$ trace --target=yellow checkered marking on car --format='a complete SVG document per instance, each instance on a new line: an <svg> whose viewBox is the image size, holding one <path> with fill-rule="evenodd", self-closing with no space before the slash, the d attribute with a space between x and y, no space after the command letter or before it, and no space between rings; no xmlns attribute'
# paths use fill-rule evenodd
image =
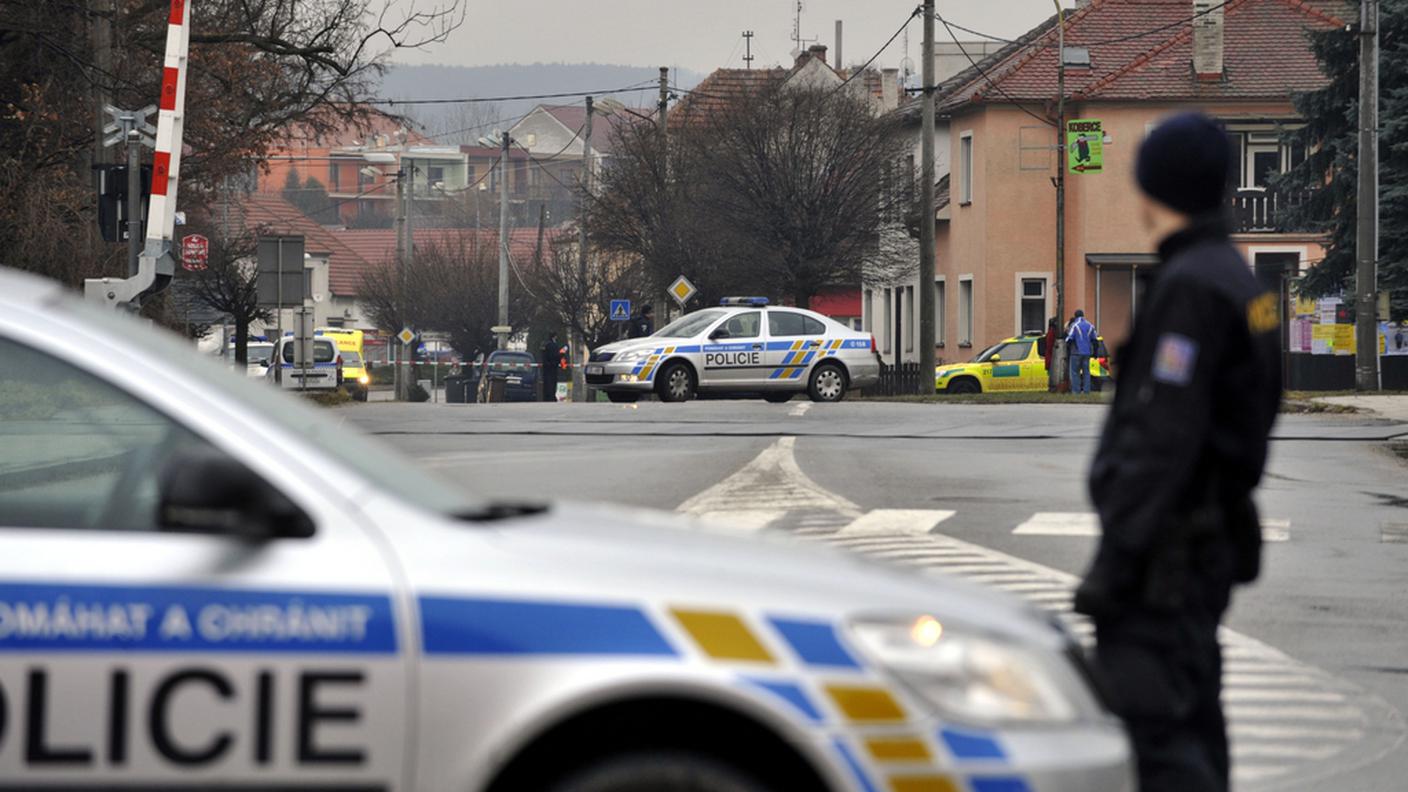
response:
<svg viewBox="0 0 1408 792"><path fill-rule="evenodd" d="M832 684L826 686L826 692L837 707L849 720L861 723L885 723L902 722L907 718L901 705L889 691L880 687Z"/></svg>
<svg viewBox="0 0 1408 792"><path fill-rule="evenodd" d="M885 762L908 761L928 761L932 759L932 754L925 742L917 738L903 737L878 737L865 740L865 747L871 758L877 761Z"/></svg>
<svg viewBox="0 0 1408 792"><path fill-rule="evenodd" d="M775 664L775 658L739 616L724 612L680 609L671 609L672 615L706 655L715 660L745 661Z"/></svg>
<svg viewBox="0 0 1408 792"><path fill-rule="evenodd" d="M951 778L941 775L906 775L904 776L893 776L888 779L889 787L892 792L959 792L959 788Z"/></svg>

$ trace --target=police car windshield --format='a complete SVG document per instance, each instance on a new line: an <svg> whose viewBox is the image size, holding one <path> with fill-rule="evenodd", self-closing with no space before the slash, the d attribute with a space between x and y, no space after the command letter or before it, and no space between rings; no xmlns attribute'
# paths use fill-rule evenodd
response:
<svg viewBox="0 0 1408 792"><path fill-rule="evenodd" d="M671 338L690 338L700 334L716 321L724 317L728 312L718 309L706 309L685 316L654 333L654 337Z"/></svg>
<svg viewBox="0 0 1408 792"><path fill-rule="evenodd" d="M215 361L194 351L174 335L152 329L114 311L65 296L51 305L79 318L101 338L122 339L123 344L181 369L184 373L243 404L276 428L323 453L327 458L363 479L366 483L401 500L452 517L475 513L486 507L413 464L394 449L346 427L321 410L259 382L233 373Z"/></svg>

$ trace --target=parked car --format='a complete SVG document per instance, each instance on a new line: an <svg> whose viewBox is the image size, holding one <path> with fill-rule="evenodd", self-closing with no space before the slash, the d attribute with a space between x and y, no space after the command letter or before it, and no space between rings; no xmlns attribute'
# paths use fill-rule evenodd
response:
<svg viewBox="0 0 1408 792"><path fill-rule="evenodd" d="M476 360L466 373L470 376L469 387L470 398L474 399L476 394L487 394L487 389L496 377L505 380L505 401L538 401L538 383L539 371L536 358L528 352L505 350L497 350ZM483 400L487 395L480 395L478 400Z"/></svg>

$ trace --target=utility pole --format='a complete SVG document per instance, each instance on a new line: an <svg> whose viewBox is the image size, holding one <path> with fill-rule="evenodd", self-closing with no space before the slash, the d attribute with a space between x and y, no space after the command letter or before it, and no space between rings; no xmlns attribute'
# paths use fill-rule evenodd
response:
<svg viewBox="0 0 1408 792"><path fill-rule="evenodd" d="M1066 315L1065 298L1066 294L1065 283L1065 189L1067 160L1065 136L1065 94L1064 11L1059 0L1052 0L1057 9L1058 25L1058 85L1056 139L1057 143L1055 149L1058 153L1056 181L1056 314L1063 329ZM1067 367L1064 332L1058 333L1055 343L1056 350L1052 357L1053 365L1056 370L1048 373L1051 388L1055 390L1064 379Z"/></svg>
<svg viewBox="0 0 1408 792"><path fill-rule="evenodd" d="M509 166L511 137L506 130L502 135L500 165L500 201L498 315L497 349L507 349L510 334L503 329L508 327L508 311L509 291L508 287L509 265Z"/></svg>
<svg viewBox="0 0 1408 792"><path fill-rule="evenodd" d="M745 43L745 55L743 59L745 63L745 68L751 71L751 67L754 57L751 53L751 42L755 34L752 30L747 30L742 33Z"/></svg>
<svg viewBox="0 0 1408 792"><path fill-rule="evenodd" d="M662 137L666 132L666 126L668 106L668 90L669 68L661 66L659 70L658 124Z"/></svg>
<svg viewBox="0 0 1408 792"><path fill-rule="evenodd" d="M1358 176L1356 247L1356 389L1366 391L1380 389L1379 374L1376 301L1378 241L1378 120L1379 0L1362 0L1360 7L1359 98Z"/></svg>
<svg viewBox="0 0 1408 792"><path fill-rule="evenodd" d="M106 107L112 102L110 76L113 72L112 53L113 29L116 15L113 0L92 0L92 41L95 65L98 72L93 82L96 108L95 123L97 133L93 155L93 164L103 164L110 161L104 141L103 129L107 122Z"/></svg>
<svg viewBox="0 0 1408 792"><path fill-rule="evenodd" d="M416 170L413 159L404 169L406 182L404 191L405 207L403 211L404 253L399 273L400 286L399 290L404 300L409 303L407 288L408 272L414 261L413 213L414 203L414 175ZM400 378L401 392L397 397L408 402L410 398L411 386L415 379L415 371L413 365L415 346L414 340L411 345L403 345L401 365L403 370ZM405 153L403 145L402 157L404 161Z"/></svg>
<svg viewBox="0 0 1408 792"><path fill-rule="evenodd" d="M833 57L833 61L834 67L838 70L844 68L844 63L842 51L843 35L843 20L835 20L835 45Z"/></svg>
<svg viewBox="0 0 1408 792"><path fill-rule="evenodd" d="M593 97L589 96L585 98L586 116L584 127L583 152L582 193L578 215L579 235L579 288L583 301L576 306L577 313L571 347L571 357L572 401L583 402L587 400L585 377L585 365L588 355L584 334L580 328L585 324L583 315L589 309L584 300L591 294L587 287L588 245L587 213L592 194L593 161L592 138L594 115Z"/></svg>
<svg viewBox="0 0 1408 792"><path fill-rule="evenodd" d="M126 146L127 162L127 206L128 256L128 278L134 277L138 274L140 257L143 246L141 227L141 183L140 160L141 133L134 127L127 132Z"/></svg>
<svg viewBox="0 0 1408 792"><path fill-rule="evenodd" d="M921 127L920 216L919 313L920 375L917 380L917 389L920 394L933 394L933 374L936 364L935 288L936 274L935 223L935 75L934 52L935 26L935 0L923 0L922 90Z"/></svg>
<svg viewBox="0 0 1408 792"><path fill-rule="evenodd" d="M406 229L405 196L405 170L404 151L396 176L396 201L397 215L395 220L396 262L398 276L397 297L397 312L404 327L406 321L406 296L404 292L405 280L404 276L406 255L405 233ZM399 400L403 399L402 380L402 366L405 355L404 343L398 348L394 337L388 341L388 354L395 354L393 369L395 398Z"/></svg>

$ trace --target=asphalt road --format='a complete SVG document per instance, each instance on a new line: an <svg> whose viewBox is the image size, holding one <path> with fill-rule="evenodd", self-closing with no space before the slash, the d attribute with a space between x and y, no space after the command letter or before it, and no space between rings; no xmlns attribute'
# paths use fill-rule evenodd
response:
<svg viewBox="0 0 1408 792"><path fill-rule="evenodd" d="M585 500L682 511L749 530L781 530L1004 587L1058 610L1068 608L1070 582L1083 570L1095 543L1083 481L1104 409L1077 405L958 405L713 401L684 404L592 405L352 405L341 416L382 437L430 470L487 498ZM1331 780L1339 792L1402 790L1408 767L1403 713L1408 709L1408 464L1389 449L1395 438L1408 444L1408 425L1354 416L1284 416L1277 427L1270 469L1258 498L1268 540L1263 580L1239 593L1229 618L1227 706L1231 715L1238 790L1316 789ZM864 538L841 540L837 531L857 519L877 529Z"/></svg>

